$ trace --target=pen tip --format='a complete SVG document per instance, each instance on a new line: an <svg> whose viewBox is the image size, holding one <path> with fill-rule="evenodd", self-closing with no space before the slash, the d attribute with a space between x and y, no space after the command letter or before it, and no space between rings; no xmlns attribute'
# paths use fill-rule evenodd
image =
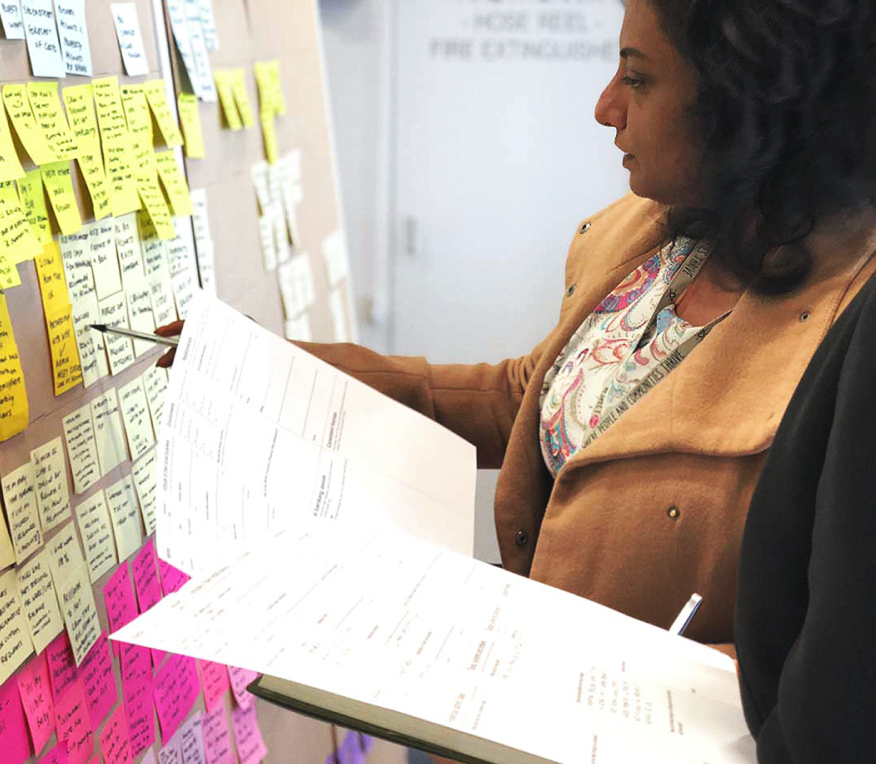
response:
<svg viewBox="0 0 876 764"><path fill-rule="evenodd" d="M92 324L91 323L90 328L103 332L107 329L105 324Z"/></svg>

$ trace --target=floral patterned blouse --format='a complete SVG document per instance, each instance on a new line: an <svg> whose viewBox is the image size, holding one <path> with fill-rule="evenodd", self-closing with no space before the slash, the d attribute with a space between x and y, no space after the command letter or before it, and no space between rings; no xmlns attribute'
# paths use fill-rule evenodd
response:
<svg viewBox="0 0 876 764"><path fill-rule="evenodd" d="M573 335L545 377L540 400L541 419L540 446L547 466L554 477L577 450L593 440L601 422L674 351L689 341L694 343L704 337L703 327L692 326L676 314L675 303L684 287L691 281L711 250L710 244L681 237L663 248L633 272L608 295ZM696 267L681 268L689 258L697 261Z"/></svg>

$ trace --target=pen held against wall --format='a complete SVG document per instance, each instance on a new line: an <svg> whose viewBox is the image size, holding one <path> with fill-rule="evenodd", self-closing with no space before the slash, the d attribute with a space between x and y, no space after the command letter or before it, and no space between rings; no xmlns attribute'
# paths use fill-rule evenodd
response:
<svg viewBox="0 0 876 764"><path fill-rule="evenodd" d="M165 337L155 334L142 332L119 326L111 326L104 324L91 324L90 328L106 333L111 333L116 334L134 339L149 341L154 343L171 347L177 347L179 341L179 337Z"/></svg>

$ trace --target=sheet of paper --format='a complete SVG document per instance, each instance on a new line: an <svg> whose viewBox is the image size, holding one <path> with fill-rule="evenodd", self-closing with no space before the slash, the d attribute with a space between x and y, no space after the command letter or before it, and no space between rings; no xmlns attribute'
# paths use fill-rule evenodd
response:
<svg viewBox="0 0 876 764"><path fill-rule="evenodd" d="M121 703L112 714L99 736L101 749L105 764L133 764L129 735L123 706Z"/></svg>
<svg viewBox="0 0 876 764"><path fill-rule="evenodd" d="M8 274L0 274L0 290L21 284L15 265L33 257L41 251L41 247L32 232L28 221L21 207L20 201L13 181L0 182L0 247L2 247L4 266L12 268Z"/></svg>
<svg viewBox="0 0 876 764"><path fill-rule="evenodd" d="M126 337L104 331L103 336L112 375L117 375L134 363L135 357L132 341ZM124 292L119 292L99 301L99 307L101 322L109 326L121 325L126 326L128 319L127 299Z"/></svg>
<svg viewBox="0 0 876 764"><path fill-rule="evenodd" d="M47 534L70 517L70 501L67 478L67 468L64 450L60 436L31 451L30 457L34 473L36 499L43 533Z"/></svg>
<svg viewBox="0 0 876 764"><path fill-rule="evenodd" d="M203 731L203 717L201 712L196 712L180 727L180 747L182 755L182 764L206 764Z"/></svg>
<svg viewBox="0 0 876 764"><path fill-rule="evenodd" d="M0 182L19 179L24 177L25 173L22 167L13 142L10 128L5 116L5 108L0 100L0 145ZM1 8L6 3L0 3Z"/></svg>
<svg viewBox="0 0 876 764"><path fill-rule="evenodd" d="M236 747L240 764L259 764L267 754L267 749L259 728L255 704L248 709L233 708L231 713Z"/></svg>
<svg viewBox="0 0 876 764"><path fill-rule="evenodd" d="M43 245L52 242L52 233L48 215L41 173L38 168L29 172L17 182L22 209L31 227L31 231L39 243Z"/></svg>
<svg viewBox="0 0 876 764"><path fill-rule="evenodd" d="M226 711L223 703L212 712L203 715L203 732L206 764L235 764L235 757L229 732Z"/></svg>
<svg viewBox="0 0 876 764"><path fill-rule="evenodd" d="M167 99L167 91L164 79L150 81L143 84L143 88L161 134L165 146L172 147L183 145L183 138L178 125L170 109Z"/></svg>
<svg viewBox="0 0 876 764"><path fill-rule="evenodd" d="M39 77L62 78L66 73L58 36L52 0L22 0L22 10L28 51L33 75Z"/></svg>
<svg viewBox="0 0 876 764"><path fill-rule="evenodd" d="M55 712L50 683L46 656L39 654L37 658L27 664L16 676L22 703L36 752L41 752L55 731Z"/></svg>
<svg viewBox="0 0 876 764"><path fill-rule="evenodd" d="M82 227L82 220L72 183L71 166L70 161L60 161L47 164L41 166L43 181L54 213L62 234L67 235L73 234Z"/></svg>
<svg viewBox="0 0 876 764"><path fill-rule="evenodd" d="M198 98L194 95L180 92L177 97L177 107L184 138L185 152L186 157L192 159L202 159L206 157L206 152L201 124L198 107Z"/></svg>
<svg viewBox="0 0 876 764"><path fill-rule="evenodd" d="M93 730L97 730L117 700L118 696L113 668L110 645L106 633L102 633L86 656L78 670L78 674L82 681Z"/></svg>
<svg viewBox="0 0 876 764"><path fill-rule="evenodd" d="M188 216L193 212L189 189L184 175L172 151L156 152L155 159L159 176L169 201L173 216Z"/></svg>
<svg viewBox="0 0 876 764"><path fill-rule="evenodd" d="M23 371L5 296L0 292L0 377L2 381L3 395L0 399L0 443L25 430L28 424L29 409ZM2 545L0 545L0 559L3 558Z"/></svg>
<svg viewBox="0 0 876 764"><path fill-rule="evenodd" d="M68 636L64 630L48 645L46 652L52 696L56 706L76 682L78 674Z"/></svg>
<svg viewBox="0 0 876 764"><path fill-rule="evenodd" d="M91 583L95 582L113 567L117 561L112 528L104 491L100 490L76 506L76 515L83 544Z"/></svg>
<svg viewBox="0 0 876 764"><path fill-rule="evenodd" d="M0 625L0 685L4 684L33 653L33 647L19 593L16 571L12 569L0 575L0 611L3 615Z"/></svg>
<svg viewBox="0 0 876 764"><path fill-rule="evenodd" d="M31 751L23 708L20 699L18 688L14 682L7 682L0 686L0 748L11 764L21 764L30 757Z"/></svg>
<svg viewBox="0 0 876 764"><path fill-rule="evenodd" d="M21 143L35 164L42 165L56 161L57 157L53 154L34 116L27 94L26 84L3 84L2 91L4 105L13 127Z"/></svg>
<svg viewBox="0 0 876 764"><path fill-rule="evenodd" d="M67 305L55 308L45 316L52 364L54 389L55 395L59 396L82 382L83 377L72 313L72 305Z"/></svg>
<svg viewBox="0 0 876 764"><path fill-rule="evenodd" d="M71 522L66 525L47 542L47 548L49 555L49 562L55 586L56 592L60 592L61 585L72 575L76 574L85 564L84 556L75 529L75 523ZM60 605L60 595L58 599Z"/></svg>
<svg viewBox="0 0 876 764"><path fill-rule="evenodd" d="M81 301L74 306L73 313L73 321L83 378L84 387L88 387L109 374L109 366L101 334L96 330L89 328L93 323L100 323L100 318L97 299L95 294L90 299Z"/></svg>
<svg viewBox="0 0 876 764"><path fill-rule="evenodd" d="M119 388L119 397L122 415L132 459L137 460L154 446L155 440L144 384L142 378L136 378L131 382Z"/></svg>
<svg viewBox="0 0 876 764"><path fill-rule="evenodd" d="M207 712L211 712L229 690L229 680L227 667L223 664L210 661L200 661L199 665L205 705Z"/></svg>
<svg viewBox="0 0 876 764"><path fill-rule="evenodd" d="M155 741L154 709L153 696L154 690L151 672L132 681L123 684L123 694L126 720L129 732L131 744L131 752L134 757L139 756L143 751L152 746Z"/></svg>
<svg viewBox="0 0 876 764"><path fill-rule="evenodd" d="M81 680L77 679L60 701L56 703L57 732L59 740L66 742L70 764L89 764L94 751L94 735L88 714L88 710Z"/></svg>
<svg viewBox="0 0 876 764"><path fill-rule="evenodd" d="M20 0L4 0L0 5L0 19L2 23L6 40L21 39L25 39L25 35Z"/></svg>
<svg viewBox="0 0 876 764"><path fill-rule="evenodd" d="M118 554L119 560L124 561L141 546L143 539L140 514L133 478L128 475L106 488L106 493Z"/></svg>
<svg viewBox="0 0 876 764"><path fill-rule="evenodd" d="M81 148L78 140L69 127L60 102L57 82L28 82L26 86L34 117L45 139L50 151L59 161L73 159L81 154Z"/></svg>
<svg viewBox="0 0 876 764"><path fill-rule="evenodd" d="M19 468L2 475L2 488L10 534L15 551L17 563L22 564L27 558L41 547L43 542L35 490L34 470L32 464L28 462Z"/></svg>
<svg viewBox="0 0 876 764"><path fill-rule="evenodd" d="M43 549L17 570L19 590L31 640L37 654L42 654L48 646L63 630L64 626L50 567L48 549Z"/></svg>
<svg viewBox="0 0 876 764"><path fill-rule="evenodd" d="M146 612L161 600L162 596L156 563L153 539L150 538L131 562L134 584L140 612Z"/></svg>
<svg viewBox="0 0 876 764"><path fill-rule="evenodd" d="M73 477L74 493L79 494L85 493L98 482L101 476L93 427L90 404L87 404L64 417L62 421L65 440Z"/></svg>
<svg viewBox="0 0 876 764"><path fill-rule="evenodd" d="M132 465L132 473L147 535L154 535L156 528L156 518L155 514L157 455L154 449Z"/></svg>
<svg viewBox="0 0 876 764"><path fill-rule="evenodd" d="M132 329L147 333L153 333L156 327L152 305L151 290L144 278L143 285L127 292L127 304L129 324ZM156 349L156 344L143 340L133 340L134 351L137 358Z"/></svg>
<svg viewBox="0 0 876 764"><path fill-rule="evenodd" d="M149 73L149 65L144 48L137 11L137 4L133 2L119 2L111 4L112 13L122 57L127 75L132 76L145 75Z"/></svg>
<svg viewBox="0 0 876 764"><path fill-rule="evenodd" d="M127 453L125 447L125 439L116 389L112 388L91 401L92 418L94 426L98 457L102 475L106 475L113 469L127 459Z"/></svg>
<svg viewBox="0 0 876 764"><path fill-rule="evenodd" d="M194 659L175 654L170 656L155 675L155 703L161 729L162 741L169 741L186 717L193 706L200 692L196 667Z"/></svg>
<svg viewBox="0 0 876 764"><path fill-rule="evenodd" d="M58 27L61 48L66 74L92 77L93 71L85 8L85 0L55 0Z"/></svg>
<svg viewBox="0 0 876 764"><path fill-rule="evenodd" d="M77 570L70 572L59 586L59 600L64 617L76 665L80 667L85 657L99 638L101 633L97 610L93 596L87 568L83 566Z"/></svg>

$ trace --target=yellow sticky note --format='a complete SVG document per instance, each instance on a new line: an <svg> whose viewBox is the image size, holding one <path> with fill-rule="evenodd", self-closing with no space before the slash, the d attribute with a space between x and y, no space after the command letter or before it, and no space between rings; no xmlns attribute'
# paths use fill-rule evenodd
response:
<svg viewBox="0 0 876 764"><path fill-rule="evenodd" d="M48 215L41 171L37 169L29 172L17 182L22 209L31 227L32 232L41 245L52 241L52 234Z"/></svg>
<svg viewBox="0 0 876 764"><path fill-rule="evenodd" d="M144 83L142 87L157 124L165 145L169 147L182 146L183 138L178 125L171 112L166 96L165 84L163 80L155 80Z"/></svg>
<svg viewBox="0 0 876 764"><path fill-rule="evenodd" d="M41 168L43 180L54 213L62 234L69 235L78 231L82 226L82 221L72 181L71 166L69 160L45 165Z"/></svg>
<svg viewBox="0 0 876 764"><path fill-rule="evenodd" d="M99 154L90 154L77 158L80 168L91 198L94 216L94 220L99 220L112 213L112 206L109 185L104 170L103 164Z"/></svg>
<svg viewBox="0 0 876 764"><path fill-rule="evenodd" d="M278 59L264 62L257 62L254 67L260 103L260 111L276 115L286 114L286 106L281 83Z"/></svg>
<svg viewBox="0 0 876 764"><path fill-rule="evenodd" d="M67 160L75 158L81 154L79 142L69 127L61 106L57 82L27 82L27 91L33 114L50 150L58 160Z"/></svg>
<svg viewBox="0 0 876 764"><path fill-rule="evenodd" d="M17 179L23 177L24 172L17 154L14 144L3 104L0 101L0 182Z"/></svg>
<svg viewBox="0 0 876 764"><path fill-rule="evenodd" d="M95 80L91 83L97 114L97 118L101 139L105 141L114 139L118 136L127 133L127 122L120 94L117 77L113 76Z"/></svg>
<svg viewBox="0 0 876 764"><path fill-rule="evenodd" d="M110 197L113 216L120 216L140 208L140 203L134 169L134 163L133 148L128 134L124 133L103 141L104 158L107 180L110 190Z"/></svg>
<svg viewBox="0 0 876 764"><path fill-rule="evenodd" d="M72 306L68 304L46 314L46 323L48 334L53 372L54 392L56 396L60 395L82 382L82 371L72 317Z"/></svg>
<svg viewBox="0 0 876 764"><path fill-rule="evenodd" d="M120 92L129 132L135 140L146 142L152 145L153 141L152 118L146 97L141 85L137 84L121 85Z"/></svg>
<svg viewBox="0 0 876 764"><path fill-rule="evenodd" d="M48 315L62 309L70 303L63 263L59 245L55 241L43 246L42 252L34 258L41 295L45 314Z"/></svg>
<svg viewBox="0 0 876 764"><path fill-rule="evenodd" d="M57 161L36 121L27 94L26 86L22 84L7 84L2 87L3 101L13 126L23 146L35 164L40 165Z"/></svg>
<svg viewBox="0 0 876 764"><path fill-rule="evenodd" d="M185 142L185 153L188 158L205 158L206 154L198 107L198 99L194 94L179 93L177 99L179 115Z"/></svg>
<svg viewBox="0 0 876 764"><path fill-rule="evenodd" d="M260 115L266 158L269 164L275 164L279 157L279 149L274 116L263 111Z"/></svg>
<svg viewBox="0 0 876 764"><path fill-rule="evenodd" d="M20 282L15 265L36 255L41 249L39 243L32 233L30 225L22 210L19 197L13 181L0 182L0 253L11 268L7 267L0 278L0 288L6 288L10 286L17 286Z"/></svg>
<svg viewBox="0 0 876 764"><path fill-rule="evenodd" d="M244 71L241 67L231 71L228 75L230 82L234 100L242 122L244 127L248 128L254 126L255 122L244 78Z"/></svg>
<svg viewBox="0 0 876 764"><path fill-rule="evenodd" d="M63 88L62 92L71 129L79 141L84 153L77 160L91 198L95 220L100 220L111 213L110 189L107 183L101 156L101 150L93 99L93 87L89 84Z"/></svg>
<svg viewBox="0 0 876 764"><path fill-rule="evenodd" d="M139 195L159 238L163 240L173 240L176 235L170 210L166 200L159 186L157 172L138 176L137 183Z"/></svg>
<svg viewBox="0 0 876 764"><path fill-rule="evenodd" d="M28 424L29 411L23 372L14 335L5 295L0 292L0 441L4 441L25 430Z"/></svg>
<svg viewBox="0 0 876 764"><path fill-rule="evenodd" d="M216 86L226 123L231 130L241 130L243 125L234 97L230 73L223 70L214 70L214 78Z"/></svg>
<svg viewBox="0 0 876 764"><path fill-rule="evenodd" d="M193 211L188 184L182 171L178 164L172 151L155 152L155 161L159 177L163 185L172 210L175 216L192 215Z"/></svg>

